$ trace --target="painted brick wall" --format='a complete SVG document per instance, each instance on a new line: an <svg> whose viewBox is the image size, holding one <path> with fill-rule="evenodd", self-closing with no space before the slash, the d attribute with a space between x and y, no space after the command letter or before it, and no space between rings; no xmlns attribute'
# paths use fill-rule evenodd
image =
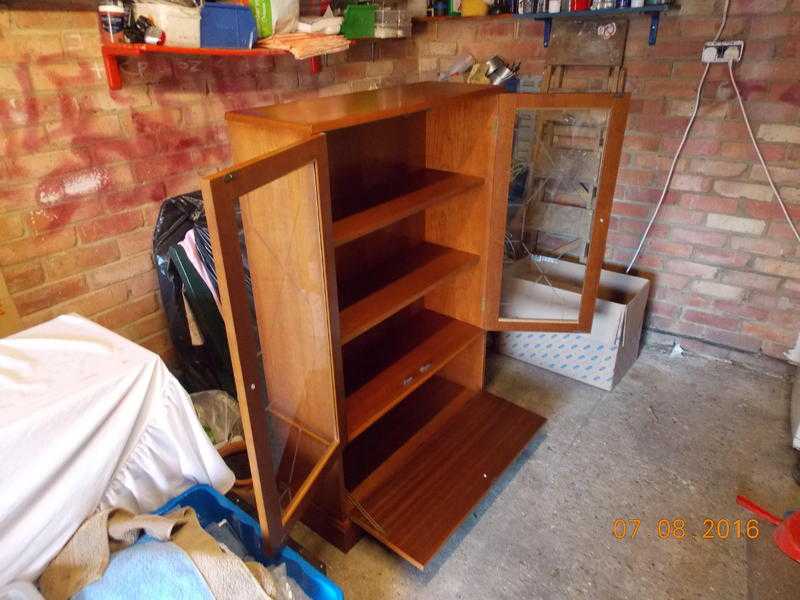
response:
<svg viewBox="0 0 800 600"><path fill-rule="evenodd" d="M119 92L108 92L102 64L93 2L78 2L85 10L23 10L31 1L0 4L0 268L25 325L33 325L70 310L84 315L164 355L170 348L150 255L153 226L161 199L199 187L197 175L228 164L229 152L222 115L228 110L323 94L337 94L418 79L416 52L411 41L396 40L361 46L345 55L330 56L321 74L311 75L308 61L297 62L287 57L252 59L128 59L123 66L125 85Z"/></svg>
<svg viewBox="0 0 800 600"><path fill-rule="evenodd" d="M647 326L662 331L748 352L761 352L778 358L797 341L800 324L800 250L771 195L762 170L751 147L727 72L727 66L712 66L704 91L703 104L665 202L637 269L654 281ZM630 259L662 188L672 157L685 128L702 68L698 59L703 42L713 38L719 25L722 1L681 0L681 10L663 17L656 47L647 47L648 18L631 18L625 61L628 72L627 90L632 92L633 100L616 194L607 257L609 264L623 265ZM795 219L800 219L800 0L731 0L730 18L723 37L746 40L744 61L735 71L763 153ZM420 68L428 74L445 68L456 54L467 51L484 60L496 52L508 60L522 60L525 74L541 75L546 50L541 46L542 24L487 19L470 22L439 22L418 27L416 40L420 54ZM571 86L604 86L603 76L596 69L582 68L567 83Z"/></svg>

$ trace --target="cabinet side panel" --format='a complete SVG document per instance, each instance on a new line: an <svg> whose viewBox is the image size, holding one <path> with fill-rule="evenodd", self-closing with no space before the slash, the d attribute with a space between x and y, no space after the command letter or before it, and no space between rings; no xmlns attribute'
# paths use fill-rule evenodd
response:
<svg viewBox="0 0 800 600"><path fill-rule="evenodd" d="M490 201L493 185L497 111L497 98L487 97L433 109L428 113L426 131L426 166L485 178L483 185L467 192L442 205L426 210L425 240L478 255L481 261L473 268L467 270L426 297L426 307L477 326L484 325L484 297L489 266L487 260L490 220Z"/></svg>

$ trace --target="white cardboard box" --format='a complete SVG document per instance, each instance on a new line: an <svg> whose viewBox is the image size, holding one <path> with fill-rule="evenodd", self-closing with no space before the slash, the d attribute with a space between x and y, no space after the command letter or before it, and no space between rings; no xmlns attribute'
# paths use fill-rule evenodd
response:
<svg viewBox="0 0 800 600"><path fill-rule="evenodd" d="M591 333L502 332L498 334L498 352L606 390L611 390L621 379L638 357L639 344L649 289L649 281L639 277L603 270L601 275L600 288ZM523 278L512 278L506 289L525 296L519 298L519 304L530 303L535 297L537 304L550 296L548 285ZM549 278L566 282L581 282L585 266L565 261L547 261L546 268ZM581 295L568 289L559 290L559 296L567 298L568 303L577 307ZM537 314L548 314L548 306L537 306ZM510 304L517 304L512 297Z"/></svg>

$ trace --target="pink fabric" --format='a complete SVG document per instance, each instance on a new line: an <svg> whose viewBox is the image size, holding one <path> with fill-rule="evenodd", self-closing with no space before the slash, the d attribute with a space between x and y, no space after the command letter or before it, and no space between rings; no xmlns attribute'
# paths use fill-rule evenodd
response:
<svg viewBox="0 0 800 600"><path fill-rule="evenodd" d="M201 278L205 283L212 294L218 306L219 304L219 299L208 272L197 249L194 230L190 229L186 234L183 240L179 244L184 250L189 260L195 268Z"/></svg>

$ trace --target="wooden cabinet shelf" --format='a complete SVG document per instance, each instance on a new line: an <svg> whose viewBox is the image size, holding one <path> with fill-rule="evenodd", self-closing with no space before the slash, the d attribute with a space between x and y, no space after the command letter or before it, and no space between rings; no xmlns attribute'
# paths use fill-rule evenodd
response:
<svg viewBox="0 0 800 600"><path fill-rule="evenodd" d="M472 342L482 336L482 329L428 310L423 310L407 319L402 319L370 344L366 344L354 350L360 354L371 351L374 355L386 358L389 364L355 391L347 396L345 404L348 441L354 440L376 421L434 375L454 357ZM347 351L345 350L346 381L350 374L348 370ZM357 362L357 368L363 365L363 360Z"/></svg>
<svg viewBox="0 0 800 600"><path fill-rule="evenodd" d="M341 290L340 334L342 343L346 343L423 296L450 277L479 262L479 256L430 243L423 243L404 254L344 286Z"/></svg>
<svg viewBox="0 0 800 600"><path fill-rule="evenodd" d="M336 247L383 228L483 184L483 178L431 169L423 169L404 176L398 184L393 183L373 191L370 195L374 206L333 222L333 242Z"/></svg>
<svg viewBox="0 0 800 600"><path fill-rule="evenodd" d="M220 294L254 486L254 500L267 546L274 551L283 544L298 517L345 552L367 531L420 569L429 561L543 424L544 418L484 391L487 330L589 332L591 328L629 99L617 94L506 94L494 86L423 82L416 84L239 111L226 115L236 166L204 180L203 193L218 272ZM567 118L603 111L608 115L592 213L591 237L578 309L573 320L543 319L540 301L511 319L502 312L509 223L524 230L528 213L510 212L508 201L517 117L535 120L556 110ZM253 297L248 297L239 222L244 234ZM530 148L532 166L544 164Z"/></svg>
<svg viewBox="0 0 800 600"><path fill-rule="evenodd" d="M476 392L435 376L408 398L380 424L375 437L383 434L379 429L413 431L417 424L413 412L425 412L426 407L435 406L438 411L390 454L388 458L350 492L354 506L353 519L374 536L420 569L429 560L485 494L495 480L525 446L545 419L486 392ZM382 444L374 438L373 443Z"/></svg>

